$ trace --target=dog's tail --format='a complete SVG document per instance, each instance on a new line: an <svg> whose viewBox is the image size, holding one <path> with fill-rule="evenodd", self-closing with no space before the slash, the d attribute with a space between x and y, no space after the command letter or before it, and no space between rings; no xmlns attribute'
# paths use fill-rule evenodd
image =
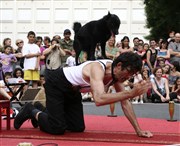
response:
<svg viewBox="0 0 180 146"><path fill-rule="evenodd" d="M81 23L77 22L74 22L73 29L75 33L76 34L79 30L81 27Z"/></svg>

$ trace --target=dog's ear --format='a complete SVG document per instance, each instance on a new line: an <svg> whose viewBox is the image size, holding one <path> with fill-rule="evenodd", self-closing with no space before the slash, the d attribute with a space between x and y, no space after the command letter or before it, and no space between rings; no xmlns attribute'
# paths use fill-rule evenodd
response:
<svg viewBox="0 0 180 146"><path fill-rule="evenodd" d="M108 12L108 16L112 15L111 14L109 10Z"/></svg>

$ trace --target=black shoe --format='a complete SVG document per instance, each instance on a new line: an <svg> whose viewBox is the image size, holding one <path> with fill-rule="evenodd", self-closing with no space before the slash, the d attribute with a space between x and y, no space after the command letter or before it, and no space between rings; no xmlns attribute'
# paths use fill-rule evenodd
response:
<svg viewBox="0 0 180 146"><path fill-rule="evenodd" d="M27 120L32 118L33 117L32 114L32 110L35 109L33 105L30 103L28 103L24 105L19 112L15 118L14 123L14 127L15 129L19 129L23 123Z"/></svg>
<svg viewBox="0 0 180 146"><path fill-rule="evenodd" d="M45 109L45 107L38 101L34 103L34 107L37 109L41 111L44 111ZM35 129L36 128L39 126L38 123L38 122L34 116L31 120L31 123Z"/></svg>

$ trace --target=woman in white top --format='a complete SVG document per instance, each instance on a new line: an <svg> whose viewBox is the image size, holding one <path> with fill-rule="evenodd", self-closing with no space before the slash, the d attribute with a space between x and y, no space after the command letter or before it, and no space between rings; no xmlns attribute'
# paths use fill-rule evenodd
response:
<svg viewBox="0 0 180 146"><path fill-rule="evenodd" d="M168 102L170 99L169 89L168 85L168 81L167 79L162 77L163 70L161 69L163 68L157 67L154 70L153 75L154 73L154 78L151 80L152 84L152 90L153 88L152 95L152 102Z"/></svg>

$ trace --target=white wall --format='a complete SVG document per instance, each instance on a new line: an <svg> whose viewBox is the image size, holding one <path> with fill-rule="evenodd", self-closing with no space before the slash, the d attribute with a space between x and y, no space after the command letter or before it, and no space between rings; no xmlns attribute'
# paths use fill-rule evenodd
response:
<svg viewBox="0 0 180 146"><path fill-rule="evenodd" d="M119 30L120 34L116 37L118 42L125 35L129 36L131 41L136 36L143 39L143 36L147 35L149 31L145 27L145 20L143 0L0 0L0 44L2 44L3 39L7 37L11 37L14 47L14 41L19 38L23 39L26 43L27 39L26 38L28 31L32 30L36 32L36 35L45 36L47 35L51 37L56 34L58 34L62 36L64 29L68 28L71 29L74 21L78 21L84 24L89 21L98 19L102 17L108 13L108 11L117 15L118 15L122 23ZM73 33L72 36L73 39Z"/></svg>

